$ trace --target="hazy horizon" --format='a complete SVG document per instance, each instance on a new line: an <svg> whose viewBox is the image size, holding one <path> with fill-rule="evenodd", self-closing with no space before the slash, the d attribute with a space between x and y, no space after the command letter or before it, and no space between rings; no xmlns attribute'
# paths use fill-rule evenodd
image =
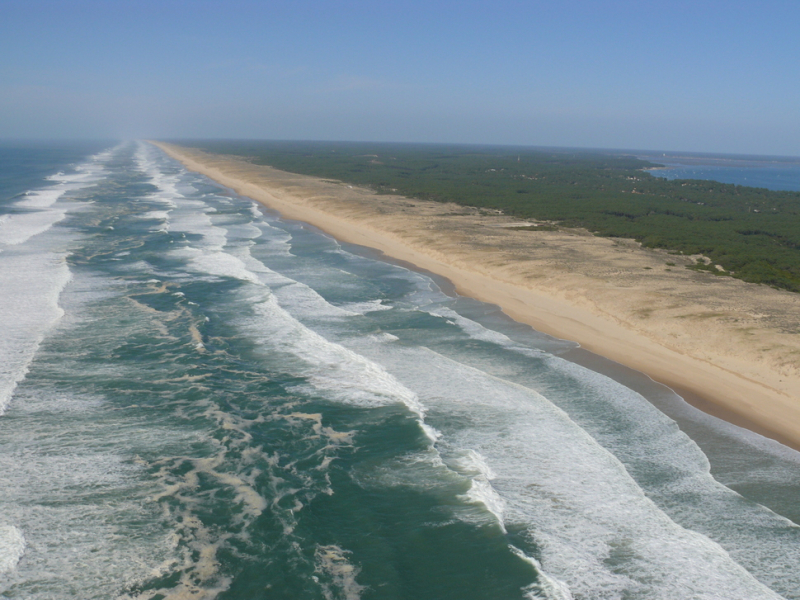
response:
<svg viewBox="0 0 800 600"><path fill-rule="evenodd" d="M793 25L800 20L800 6L787 2L675 2L666 8L626 2L502 3L490 7L474 2L409 3L388 7L362 2L221 2L112 4L95 1L8 1L0 6L0 47L6 59L0 66L0 139L249 139L506 145L655 152L682 152L800 157L800 80L794 75L800 44Z"/></svg>
<svg viewBox="0 0 800 600"><path fill-rule="evenodd" d="M184 143L228 141L233 142L247 142L329 144L393 145L492 148L501 148L542 151L600 153L628 154L657 159L659 154L675 159L683 157L687 158L714 157L738 160L754 159L793 162L800 161L800 155L756 154L678 150L667 150L655 148L608 148L584 146L547 146L524 144L498 144L475 142L454 142L442 141L430 142L379 140L307 139L235 138L231 137L205 138L201 137L124 139L120 138L64 138L0 137L0 145L98 143L120 144L139 141L159 141L178 144Z"/></svg>

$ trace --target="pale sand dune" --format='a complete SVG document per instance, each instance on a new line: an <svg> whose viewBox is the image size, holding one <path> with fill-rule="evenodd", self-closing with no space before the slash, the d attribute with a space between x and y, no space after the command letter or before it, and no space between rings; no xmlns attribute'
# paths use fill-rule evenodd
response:
<svg viewBox="0 0 800 600"><path fill-rule="evenodd" d="M690 258L640 248L634 241L595 237L582 230L536 231L510 229L514 219L454 205L383 195L342 184L254 165L240 159L159 143L155 144L188 167L291 218L310 223L341 240L370 247L451 279L460 294L500 305L508 315L556 337L577 341L586 349L640 371L682 392L690 392L722 408L724 416L772 435L800 449L800 295L684 269Z"/></svg>

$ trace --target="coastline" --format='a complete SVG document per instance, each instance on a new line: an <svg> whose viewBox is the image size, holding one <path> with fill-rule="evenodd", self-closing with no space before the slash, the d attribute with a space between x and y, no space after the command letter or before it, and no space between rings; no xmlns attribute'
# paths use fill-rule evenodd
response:
<svg viewBox="0 0 800 600"><path fill-rule="evenodd" d="M237 157L226 157L157 142L151 142L184 165L290 218L309 223L343 241L365 246L449 279L460 294L499 305L507 315L552 336L577 342L586 350L641 372L675 390L703 410L800 450L800 295L684 269L691 257L673 257L664 252L641 249L634 241L595 237L579 230L525 231L512 229L523 224L511 218L464 207L394 196L377 196L370 190L254 165Z"/></svg>

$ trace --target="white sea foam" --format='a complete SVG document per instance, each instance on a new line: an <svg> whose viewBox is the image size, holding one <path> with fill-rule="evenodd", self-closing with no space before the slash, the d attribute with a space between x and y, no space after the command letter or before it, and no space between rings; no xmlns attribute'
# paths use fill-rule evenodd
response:
<svg viewBox="0 0 800 600"><path fill-rule="evenodd" d="M336 343L327 340L298 321L283 309L272 294L262 292L258 294L248 294L248 301L253 303L257 319L248 323L250 331L258 334L262 343L269 344L276 351L289 352L306 363L305 375L315 388L342 402L366 406L383 406L398 403L404 404L422 420L424 416L424 409L417 396L374 362Z"/></svg>
<svg viewBox="0 0 800 600"><path fill-rule="evenodd" d="M457 326L472 339L488 342L527 356L540 358L546 354L542 351L524 346L512 340L506 335L496 331L489 329L478 323L461 315L455 311L446 307L438 307L434 309L430 308L421 308L432 315L446 319Z"/></svg>
<svg viewBox="0 0 800 600"><path fill-rule="evenodd" d="M35 600L62 598L69 586L79 587L81 598L110 598L130 579L147 577L155 562L162 561L169 552L163 531L158 522L157 507L145 501L147 489L135 475L142 467L131 464L129 456L117 455L108 449L121 447L132 438L131 423L117 423L116 428L91 417L102 403L93 398L82 399L60 393L51 396L39 388L35 394L24 397L13 428L3 428L0 438L0 467L4 484L0 489L0 510L4 518L15 523L16 532L0 526L0 562L11 566L11 570L0 574L0 598L11 590L11 596ZM165 440L174 439L174 432L138 425L135 436L153 448ZM71 428L64 431L65 421ZM134 535L120 535L129 531Z"/></svg>
<svg viewBox="0 0 800 600"><path fill-rule="evenodd" d="M400 339L394 335L387 332L382 332L372 335L366 337L372 337L379 341L390 342L398 341Z"/></svg>
<svg viewBox="0 0 800 600"><path fill-rule="evenodd" d="M76 173L67 174L60 172L46 177L46 179L63 183L84 183L96 177L98 171L102 170L101 164L112 155L102 153L90 158L89 162L76 166Z"/></svg>
<svg viewBox="0 0 800 600"><path fill-rule="evenodd" d="M218 232L211 226L211 221L207 213L215 211L203 201L188 198L182 191L182 178L187 172L175 162L173 172L166 172L163 167L165 156L161 151L147 144L139 142L134 159L140 171L148 177L152 185L156 187L156 191L143 197L141 201L148 204L155 203L166 208L166 210L150 210L142 214L140 218L159 220L161 224L155 231L159 232L198 233L208 238L211 231L209 245L221 247L225 242L225 238L214 235Z"/></svg>
<svg viewBox="0 0 800 600"><path fill-rule="evenodd" d="M222 227L214 226L211 219L206 210L208 206L205 202L183 198L175 198L176 208L171 213L171 220L170 231L202 236L201 241L192 242L195 246L218 250L223 248L227 242L226 230Z"/></svg>
<svg viewBox="0 0 800 600"><path fill-rule="evenodd" d="M328 302L309 286L275 272L253 257L248 245L228 246L229 230L214 224L209 215L209 206L203 201L176 197L176 210L171 213L173 220L172 230L203 236L203 240L172 251L171 255L188 261L188 268L194 271L220 277L231 277L251 283L259 283L269 287L279 300L283 299L291 306L294 313L320 319L328 319L355 316L361 313L334 306ZM263 229L249 224L231 226L232 232L237 238L254 239L263 236ZM271 235L262 241L285 250L289 236L284 231L264 225L265 229L275 235ZM174 216L183 210L187 211L179 220ZM381 310L376 305L373 310Z"/></svg>
<svg viewBox="0 0 800 600"><path fill-rule="evenodd" d="M167 221L169 218L169 211L149 211L138 216L139 218L144 219L150 219L154 220Z"/></svg>
<svg viewBox="0 0 800 600"><path fill-rule="evenodd" d="M47 208L51 206L61 197L65 194L67 190L66 186L53 187L26 193L24 199L19 201L14 204L15 207L37 209Z"/></svg>
<svg viewBox="0 0 800 600"><path fill-rule="evenodd" d="M93 185L104 175L105 171L103 163L105 159L98 155L75 167L77 172L72 174L57 173L46 178L57 183L53 185L26 192L22 199L9 206L20 211L6 215L0 225L0 246L13 246L25 243L26 241L47 231L54 225L65 218L70 206L58 202L67 194Z"/></svg>
<svg viewBox="0 0 800 600"><path fill-rule="evenodd" d="M393 306L386 304L384 304L382 300L378 299L379 300L373 300L362 302L354 302L342 304L339 307L344 310L350 312L364 315L373 312L391 310Z"/></svg>
<svg viewBox="0 0 800 600"><path fill-rule="evenodd" d="M4 215L4 219L0 227L0 245L12 246L22 244L29 239L46 231L65 217L67 211L66 207L52 208L55 203L67 192L67 187L62 185L57 187L28 192L23 199L10 206L26 211Z"/></svg>
<svg viewBox="0 0 800 600"><path fill-rule="evenodd" d="M64 313L58 304L59 295L70 278L70 272L62 256L43 253L6 252L0 258L0 313L4 317L0 323L0 416L4 413L17 385L25 376L29 366L45 334Z"/></svg>
<svg viewBox="0 0 800 600"><path fill-rule="evenodd" d="M548 575L536 559L527 555L519 549L510 544L509 549L522 560L530 564L538 574L538 581L523 590L529 600L573 600L572 594L568 586L562 581Z"/></svg>
<svg viewBox="0 0 800 600"><path fill-rule="evenodd" d="M292 235L283 229L271 225L267 216L258 212L258 220L253 223L256 226L263 232L264 236L259 241L258 247L260 252L266 251L269 255L291 257L291 247Z"/></svg>
<svg viewBox="0 0 800 600"><path fill-rule="evenodd" d="M448 461L448 465L461 474L467 476L471 479L471 487L463 497L469 502L483 504L489 512L493 514L504 533L506 532L504 518L505 502L490 483L496 476L487 463L484 457L471 448L462 454Z"/></svg>
<svg viewBox="0 0 800 600"><path fill-rule="evenodd" d="M156 202L165 206L168 210L150 210L139 216L142 218L157 219L163 222L159 230L201 236L203 241L195 241L193 245L221 251L227 242L226 230L213 224L211 216L217 210L201 199L186 196L181 190L187 187L181 183L186 171L181 167L176 167L176 172L170 173L164 171L161 165L165 158L161 151L140 142L135 157L139 168L150 180L157 190L142 199L146 203Z"/></svg>
<svg viewBox="0 0 800 600"><path fill-rule="evenodd" d="M226 221L219 217L213 218L214 223L223 225L227 230L227 235L230 240L242 240L251 241L262 237L264 234L261 228L252 223L243 223L237 221L242 217L239 214L230 216ZM235 218L237 222L231 222Z"/></svg>
<svg viewBox="0 0 800 600"><path fill-rule="evenodd" d="M154 200L163 204L170 208L176 207L174 199L183 195L178 192L177 187L178 179L177 175L169 174L165 173L160 169L157 161L161 154L149 145L139 142L134 158L140 171L147 175L151 182L157 189L157 191L147 196L146 200Z"/></svg>
<svg viewBox="0 0 800 600"><path fill-rule="evenodd" d="M234 250L251 272L256 274L260 282L269 287L279 300L284 304L291 307L293 315L310 318L316 320L325 320L352 316L356 316L360 313L330 304L317 292L309 286L271 270L251 255L249 247L241 247Z"/></svg>
<svg viewBox="0 0 800 600"><path fill-rule="evenodd" d="M132 263L126 265L122 265L115 267L119 270L142 274L143 273L158 275L153 266L143 260L139 260Z"/></svg>
<svg viewBox="0 0 800 600"><path fill-rule="evenodd" d="M0 575L10 572L16 567L25 550L25 540L23 534L16 527L9 525L0 525Z"/></svg>
<svg viewBox="0 0 800 600"><path fill-rule="evenodd" d="M0 245L12 246L21 244L33 237L45 232L65 217L67 210L52 210L10 214L0 229Z"/></svg>
<svg viewBox="0 0 800 600"><path fill-rule="evenodd" d="M229 277L252 283L260 284L258 277L251 271L247 269L242 261L229 253L223 252L205 251L191 247L185 247L169 252L172 257L183 259L187 261L187 268L193 271L218 277Z"/></svg>

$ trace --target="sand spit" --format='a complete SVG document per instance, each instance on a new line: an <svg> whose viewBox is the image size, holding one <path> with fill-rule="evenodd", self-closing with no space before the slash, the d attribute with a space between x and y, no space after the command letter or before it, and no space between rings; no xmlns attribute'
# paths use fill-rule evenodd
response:
<svg viewBox="0 0 800 600"><path fill-rule="evenodd" d="M700 407L737 421L800 449L800 295L683 268L694 259L646 249L630 240L595 237L582 229L538 230L530 221L515 225L515 219L488 211L397 196L377 195L370 190L252 164L240 158L213 154L167 144L155 144L188 167L288 217L312 224L341 240L374 248L450 279L459 293L501 306L508 315L550 335L579 342L584 348L649 375L653 379L713 404Z"/></svg>

